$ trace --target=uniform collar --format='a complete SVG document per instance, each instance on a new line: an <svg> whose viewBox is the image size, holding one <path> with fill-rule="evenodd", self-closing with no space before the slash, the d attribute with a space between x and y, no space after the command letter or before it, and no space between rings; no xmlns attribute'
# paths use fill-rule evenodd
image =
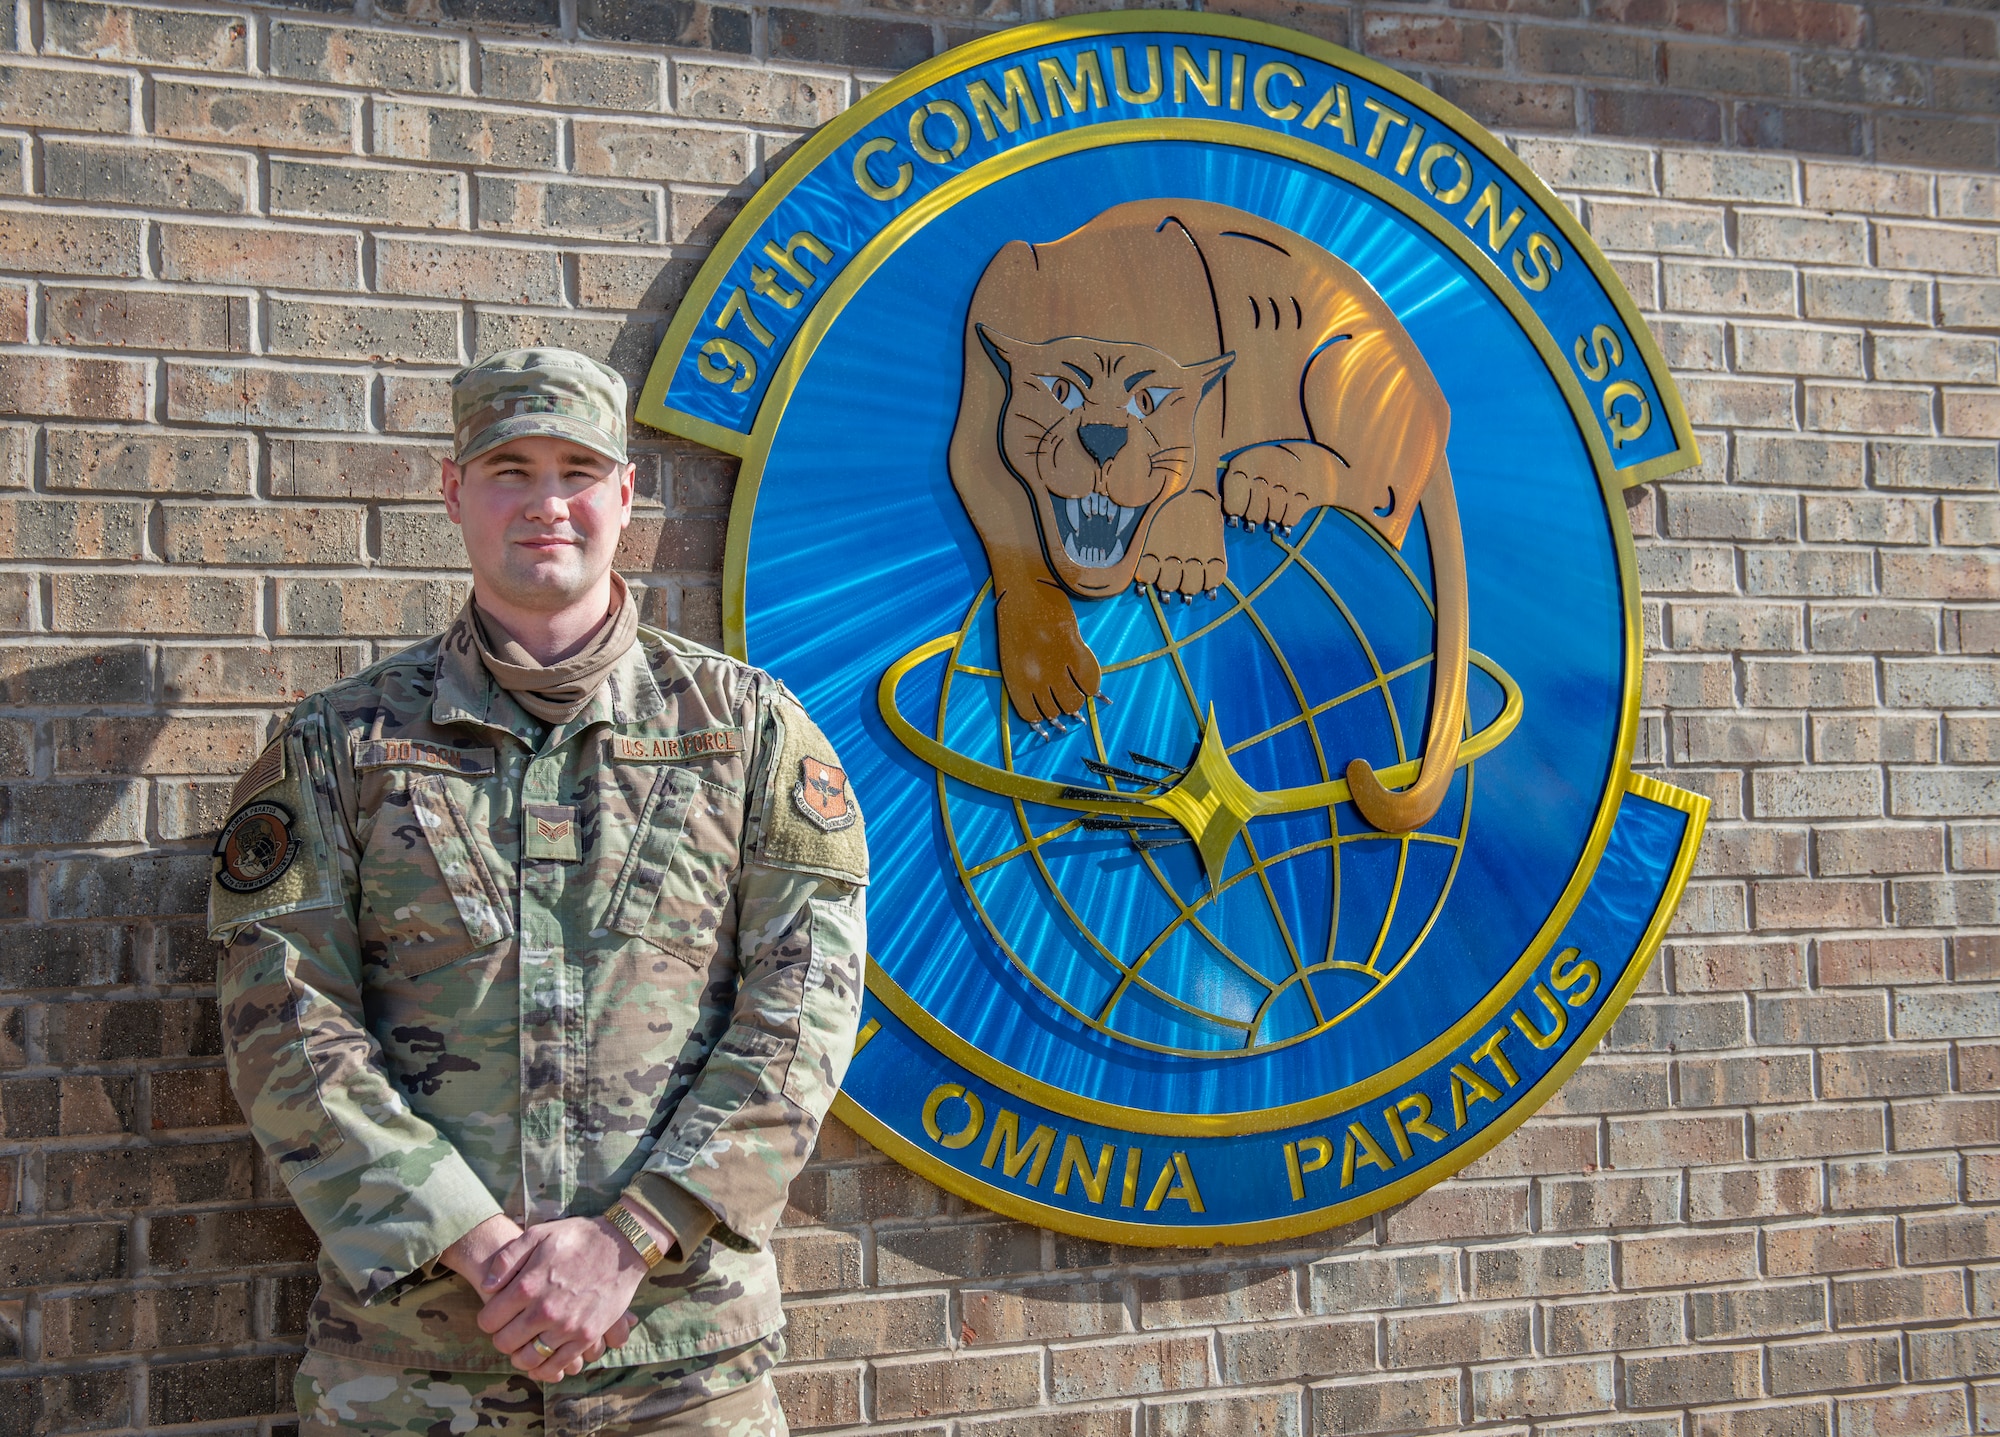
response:
<svg viewBox="0 0 2000 1437"><path fill-rule="evenodd" d="M542 729L492 677L481 660L471 632L469 611L462 611L439 641L431 720L439 725L470 722L507 731L525 740ZM652 670L644 629L616 664L583 710L562 728L565 734L575 733L597 722L626 727L648 722L668 708Z"/></svg>

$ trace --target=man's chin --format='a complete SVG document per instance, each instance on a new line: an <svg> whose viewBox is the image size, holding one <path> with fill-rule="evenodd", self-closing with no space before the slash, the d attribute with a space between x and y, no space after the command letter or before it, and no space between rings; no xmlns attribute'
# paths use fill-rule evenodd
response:
<svg viewBox="0 0 2000 1437"><path fill-rule="evenodd" d="M566 550L559 556L508 564L502 572L476 575L479 588L492 592L513 606L536 613L558 613L587 596L603 574L587 572L577 561L574 550Z"/></svg>

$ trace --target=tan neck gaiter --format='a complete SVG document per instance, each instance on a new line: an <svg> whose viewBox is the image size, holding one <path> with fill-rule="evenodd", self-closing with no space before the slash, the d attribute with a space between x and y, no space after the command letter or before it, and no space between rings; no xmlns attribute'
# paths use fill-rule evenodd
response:
<svg viewBox="0 0 2000 1437"><path fill-rule="evenodd" d="M612 601L608 616L580 652L555 664L543 666L507 632L503 625L468 598L472 632L484 666L503 689L507 690L528 713L547 723L561 725L579 714L636 640L637 607L623 578L614 572Z"/></svg>

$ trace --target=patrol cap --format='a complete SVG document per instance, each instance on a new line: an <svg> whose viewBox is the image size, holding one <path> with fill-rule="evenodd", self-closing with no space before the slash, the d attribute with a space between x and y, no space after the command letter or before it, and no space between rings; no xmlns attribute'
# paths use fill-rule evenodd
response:
<svg viewBox="0 0 2000 1437"><path fill-rule="evenodd" d="M615 371L583 354L560 348L526 348L499 353L460 371L451 381L456 460L464 462L508 440L526 436L546 436L569 439L617 461L626 461L626 383Z"/></svg>

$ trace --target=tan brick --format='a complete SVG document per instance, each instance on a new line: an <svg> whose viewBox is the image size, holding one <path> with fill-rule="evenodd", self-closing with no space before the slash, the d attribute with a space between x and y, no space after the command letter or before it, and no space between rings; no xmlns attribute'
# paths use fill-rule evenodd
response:
<svg viewBox="0 0 2000 1437"><path fill-rule="evenodd" d="M131 204L150 208L238 215L248 210L255 164L250 154L120 142L51 141L44 143L45 192L53 198L96 204Z"/></svg>
<svg viewBox="0 0 2000 1437"><path fill-rule="evenodd" d="M1828 210L1857 210L1868 213L1924 216L1930 209L1931 175L1890 168L1810 162L1805 165L1806 196L1808 204Z"/></svg>
<svg viewBox="0 0 2000 1437"><path fill-rule="evenodd" d="M455 309L431 306L328 303L271 298L265 305L271 354L336 359L366 359L378 362L456 363L460 358L459 313Z"/></svg>
<svg viewBox="0 0 2000 1437"><path fill-rule="evenodd" d="M471 107L384 101L374 105L374 152L388 157L431 162L529 169L555 169L560 161L560 123L554 116L500 110L489 106Z"/></svg>
<svg viewBox="0 0 2000 1437"><path fill-rule="evenodd" d="M1651 1057L1619 1058L1600 1056L1573 1074L1542 1109L1547 1115L1638 1112L1668 1105L1669 1068L1665 1060Z"/></svg>
<svg viewBox="0 0 2000 1437"><path fill-rule="evenodd" d="M1745 1148L1744 1126L1741 1118L1733 1116L1645 1117L1613 1118L1610 1123L1609 1150L1612 1168L1661 1168L1710 1165L1743 1159Z"/></svg>
<svg viewBox="0 0 2000 1437"><path fill-rule="evenodd" d="M680 60L675 66L681 112L694 117L717 120L735 120L808 129L824 124L845 106L844 82L826 77L765 69L751 70Z"/></svg>
<svg viewBox="0 0 2000 1437"><path fill-rule="evenodd" d="M533 180L497 175L478 176L480 226L483 230L659 244L664 237L660 192L650 186L559 180Z"/></svg>
<svg viewBox="0 0 2000 1437"><path fill-rule="evenodd" d="M1904 1219L1904 1253L1906 1262L1917 1265L1963 1262L1990 1257L2000 1251L2000 1212L1923 1214Z"/></svg>
<svg viewBox="0 0 2000 1437"><path fill-rule="evenodd" d="M787 1355L793 1361L815 1361L868 1356L945 1347L949 1334L949 1299L945 1292L875 1296L848 1295L837 1298L787 1302Z"/></svg>
<svg viewBox="0 0 2000 1437"><path fill-rule="evenodd" d="M162 553L169 563L197 565L241 565L356 564L361 558L362 510L306 506L174 505L163 507Z"/></svg>
<svg viewBox="0 0 2000 1437"><path fill-rule="evenodd" d="M898 1358L873 1363L875 1414L879 1419L897 1420L960 1412L983 1411L1031 1405L1038 1401L1041 1363L1037 1352L1000 1354L957 1353L949 1356Z"/></svg>
<svg viewBox="0 0 2000 1437"><path fill-rule="evenodd" d="M1778 1277L1885 1268L1895 1266L1893 1220L1866 1218L1820 1222L1793 1227L1766 1227L1765 1232L1765 1264L1768 1275Z"/></svg>
<svg viewBox="0 0 2000 1437"><path fill-rule="evenodd" d="M1949 1086L1947 1053L1943 1047L1896 1050L1866 1048L1822 1050L1822 1094L1828 1098L1873 1098L1942 1093Z"/></svg>
<svg viewBox="0 0 2000 1437"><path fill-rule="evenodd" d="M1891 1326L1909 1322L1926 1322L1963 1318L1966 1314L1963 1277L1957 1272L1898 1273L1836 1280L1832 1284L1832 1309L1835 1321L1841 1328Z"/></svg>
<svg viewBox="0 0 2000 1437"><path fill-rule="evenodd" d="M1829 764L1855 762L1935 762L1938 749L1937 723L1927 716L1814 715L1812 724L1814 757L1819 762ZM1900 839L1892 841L1884 834L1884 843L1900 843ZM1879 831L1867 830L1870 837Z"/></svg>
<svg viewBox="0 0 2000 1437"><path fill-rule="evenodd" d="M1309 1267L1310 1309L1316 1313L1364 1312L1386 1307L1409 1308L1456 1301L1459 1294L1457 1255L1447 1249L1343 1256L1319 1260Z"/></svg>
<svg viewBox="0 0 2000 1437"><path fill-rule="evenodd" d="M171 704L242 704L289 705L360 671L369 660L365 646L357 644L288 645L255 647L234 644L223 646L162 645L158 653L158 677L161 700Z"/></svg>
<svg viewBox="0 0 2000 1437"><path fill-rule="evenodd" d="M1370 1319L1347 1321L1307 1321L1224 1329L1216 1334L1218 1371L1224 1384L1250 1386L1362 1373L1375 1366L1375 1323Z"/></svg>
<svg viewBox="0 0 2000 1437"><path fill-rule="evenodd" d="M92 560L134 562L143 554L146 507L143 503L112 501L19 500L0 502L0 558Z"/></svg>
<svg viewBox="0 0 2000 1437"><path fill-rule="evenodd" d="M53 575L51 628L61 632L254 634L260 585L256 579L204 576L63 572Z"/></svg>
<svg viewBox="0 0 2000 1437"><path fill-rule="evenodd" d="M370 577L365 579L303 578L278 580L279 634L286 636L423 636L441 632L462 605L467 585L455 580L391 579Z"/></svg>
<svg viewBox="0 0 2000 1437"><path fill-rule="evenodd" d="M1478 1160L1461 1170L1462 1177L1470 1179L1573 1172L1593 1168L1598 1160L1596 1119L1560 1121L1545 1116L1529 1121Z"/></svg>
<svg viewBox="0 0 2000 1437"><path fill-rule="evenodd" d="M1989 1323L1952 1331L1919 1331L1910 1333L1910 1376L1917 1381L1933 1381L1991 1375L2000 1371L2000 1328ZM1951 1279L1957 1274L1938 1274Z"/></svg>
<svg viewBox="0 0 2000 1437"><path fill-rule="evenodd" d="M1968 1431L1966 1400L1962 1390L1949 1389L1862 1398L1843 1398L1836 1403L1836 1424L1840 1437L1954 1437Z"/></svg>
<svg viewBox="0 0 2000 1437"><path fill-rule="evenodd" d="M386 375L382 380L384 428L393 433L449 435L452 431L449 382L446 377Z"/></svg>
<svg viewBox="0 0 2000 1437"><path fill-rule="evenodd" d="M1802 1053L1754 1053L1740 1056L1684 1057L1674 1063L1683 1105L1691 1107L1727 1107L1807 1101L1813 1095L1810 1056Z"/></svg>
<svg viewBox="0 0 2000 1437"><path fill-rule="evenodd" d="M263 720L245 717L90 717L54 719L51 726L58 774L239 774L255 757L265 741Z"/></svg>
<svg viewBox="0 0 2000 1437"><path fill-rule="evenodd" d="M458 528L439 510L387 509L380 513L380 564L393 568L465 569L468 563Z"/></svg>
<svg viewBox="0 0 2000 1437"><path fill-rule="evenodd" d="M1846 1211L1946 1205L1956 1202L1958 1194L1958 1160L1950 1154L1846 1160L1827 1164L1828 1204L1834 1210Z"/></svg>
<svg viewBox="0 0 2000 1437"><path fill-rule="evenodd" d="M130 347L199 352L245 353L251 346L249 302L245 296L134 289L50 286L45 291L45 332L49 343L78 347Z"/></svg>
<svg viewBox="0 0 2000 1437"><path fill-rule="evenodd" d="M1823 214L1746 211L1738 216L1738 252L1746 258L1806 264L1861 265L1866 264L1867 231L1865 221Z"/></svg>
<svg viewBox="0 0 2000 1437"><path fill-rule="evenodd" d="M1960 228L1882 220L1876 224L1877 261L1883 268L1990 276L2000 269L1993 233L1968 227Z"/></svg>
<svg viewBox="0 0 2000 1437"><path fill-rule="evenodd" d="M366 428L369 382L366 374L324 370L294 370L263 366L207 364L171 361L166 365L167 417L181 422L327 430L360 430Z"/></svg>
<svg viewBox="0 0 2000 1437"><path fill-rule="evenodd" d="M1858 379L1864 377L1864 337L1861 331L1797 326L1737 324L1733 327L1738 365L1744 372Z"/></svg>
<svg viewBox="0 0 2000 1437"><path fill-rule="evenodd" d="M133 107L133 78L126 72L65 66L61 68L11 62L0 63L0 123L117 134L129 132Z"/></svg>
<svg viewBox="0 0 2000 1437"><path fill-rule="evenodd" d="M1462 1378L1455 1372L1405 1377L1357 1377L1311 1388L1314 1437L1344 1437L1348 1434L1401 1433L1456 1426L1459 1420Z"/></svg>
<svg viewBox="0 0 2000 1437"><path fill-rule="evenodd" d="M1893 1336L1843 1337L1773 1344L1768 1348L1769 1390L1776 1397L1816 1392L1830 1392L1894 1384L1900 1376L1899 1344Z"/></svg>
<svg viewBox="0 0 2000 1437"><path fill-rule="evenodd" d="M1209 1386L1210 1358L1209 1338L1203 1334L1187 1334L1050 1347L1050 1395L1056 1402L1081 1402Z"/></svg>
<svg viewBox="0 0 2000 1437"><path fill-rule="evenodd" d="M455 37L392 32L281 20L271 24L268 63L272 75L359 87L444 94L457 93L464 65L463 42Z"/></svg>
<svg viewBox="0 0 2000 1437"><path fill-rule="evenodd" d="M247 24L242 16L234 14L49 0L43 11L45 49L51 53L105 61L130 61L217 71L245 69L247 61Z"/></svg>
<svg viewBox="0 0 2000 1437"><path fill-rule="evenodd" d="M1175 1275L1140 1279L1136 1284L1140 1327L1148 1329L1210 1323L1267 1320L1287 1315L1297 1310L1290 1270L1246 1268L1228 1272Z"/></svg>
<svg viewBox="0 0 2000 1437"><path fill-rule="evenodd" d="M1881 384L1843 384L1827 382L1808 382L1805 386L1805 424L1808 429L1835 432L1898 435L1927 435L1934 431L1931 391L1918 388L1890 388Z"/></svg>
<svg viewBox="0 0 2000 1437"><path fill-rule="evenodd" d="M961 1341L972 1344L1011 1343L1100 1336L1128 1330L1122 1293L1118 1284L1079 1282L1010 1289L974 1289L963 1292Z"/></svg>
<svg viewBox="0 0 2000 1437"><path fill-rule="evenodd" d="M1435 1313L1390 1315L1386 1322L1386 1364L1393 1369L1454 1366L1509 1357L1526 1358L1531 1352L1530 1312L1525 1305L1479 1308L1462 1307Z"/></svg>
<svg viewBox="0 0 2000 1437"><path fill-rule="evenodd" d="M1760 1395L1760 1352L1754 1348L1713 1350L1626 1358L1624 1365L1626 1393L1631 1406L1642 1408L1676 1407L1753 1399Z"/></svg>
<svg viewBox="0 0 2000 1437"><path fill-rule="evenodd" d="M560 305L563 296L561 253L556 250L385 236L378 238L375 247L376 286L383 293L528 305Z"/></svg>
<svg viewBox="0 0 2000 1437"><path fill-rule="evenodd" d="M1880 1104L1821 1104L1808 1107L1761 1111L1751 1114L1753 1141L1758 1158L1796 1159L1879 1152L1886 1149L1885 1117Z"/></svg>
<svg viewBox="0 0 2000 1437"><path fill-rule="evenodd" d="M575 253L579 305L586 309L673 311L692 280L695 268L689 261L673 259L668 255L629 250L609 252L585 251Z"/></svg>
<svg viewBox="0 0 2000 1437"><path fill-rule="evenodd" d="M1805 538L1816 543L1927 544L1932 539L1931 506L1928 502L1881 495L1844 495L1836 496L1809 496L1805 502Z"/></svg>
<svg viewBox="0 0 2000 1437"><path fill-rule="evenodd" d="M1507 1246L1475 1249L1471 1254L1472 1295L1482 1300L1502 1300L1533 1296L1555 1296L1608 1290L1612 1287L1611 1247L1603 1240L1573 1240L1556 1242L1511 1244Z"/></svg>
<svg viewBox="0 0 2000 1437"><path fill-rule="evenodd" d="M852 1234L835 1230L781 1231L772 1236L772 1249L779 1273L780 1285L788 1299L794 1294L855 1289L862 1284L861 1242Z"/></svg>
<svg viewBox="0 0 2000 1437"><path fill-rule="evenodd" d="M28 291L25 284L0 284L0 342L24 343L28 336Z"/></svg>
<svg viewBox="0 0 2000 1437"><path fill-rule="evenodd" d="M1527 1233L1529 1185L1525 1180L1456 1185L1426 1191L1387 1217L1387 1235L1392 1243L1418 1243Z"/></svg>
<svg viewBox="0 0 2000 1437"><path fill-rule="evenodd" d="M1659 1288L1754 1279L1757 1274L1757 1236L1755 1230L1726 1230L1722 1231L1670 1233L1620 1239L1616 1242L1622 1283L1629 1288Z"/></svg>
<svg viewBox="0 0 2000 1437"><path fill-rule="evenodd" d="M649 54L608 54L483 44L480 51L481 93L493 98L574 108L601 108L628 111L657 111L665 91L663 59Z"/></svg>
<svg viewBox="0 0 2000 1437"><path fill-rule="evenodd" d="M1766 1283L1751 1287L1690 1292L1691 1335L1698 1341L1755 1338L1825 1330L1828 1321L1824 1288L1819 1282ZM1707 1401L1740 1400L1758 1395L1754 1389L1712 1398L1690 1398Z"/></svg>
<svg viewBox="0 0 2000 1437"><path fill-rule="evenodd" d="M720 185L736 185L750 175L754 161L746 133L681 125L642 124L630 121L578 119L573 126L577 173L588 175Z"/></svg>
<svg viewBox="0 0 2000 1437"><path fill-rule="evenodd" d="M140 421L147 417L148 385L152 367L148 361L80 358L60 354L19 351L0 354L0 412L107 420Z"/></svg>
<svg viewBox="0 0 2000 1437"><path fill-rule="evenodd" d="M293 229L265 224L247 226L164 222L158 224L162 279L194 283L259 284L284 288L327 291L354 291L360 287L360 235L352 233Z"/></svg>
<svg viewBox="0 0 2000 1437"><path fill-rule="evenodd" d="M1791 429L1796 427L1796 386L1789 380L1749 379L1688 375L1680 381L1684 402L1694 423L1701 425L1734 426L1768 429Z"/></svg>
<svg viewBox="0 0 2000 1437"><path fill-rule="evenodd" d="M1596 1357L1577 1360L1519 1364L1473 1370L1472 1407L1475 1420L1486 1421L1559 1416L1611 1409L1615 1404L1612 1358Z"/></svg>
<svg viewBox="0 0 2000 1437"><path fill-rule="evenodd" d="M772 1375L782 1406L792 1428L808 1430L815 1428L851 1425L861 1420L861 1368L857 1365L806 1368L780 1368Z"/></svg>
<svg viewBox="0 0 2000 1437"><path fill-rule="evenodd" d="M1290 1437L1301 1432L1301 1400L1296 1392L1283 1392L1179 1399L1161 1398L1144 1401L1146 1430L1162 1437L1236 1437L1240 1434L1253 1434L1257 1437Z"/></svg>
<svg viewBox="0 0 2000 1437"><path fill-rule="evenodd" d="M1806 969L1804 944L1797 940L1778 939L1759 942L1676 944L1671 957L1677 992L1736 991L1803 987ZM1794 844L1752 844L1743 864L1729 863L1722 872L1804 871L1804 845L1802 839L1796 843L1797 859L1790 858ZM1762 837L1778 837L1766 831L1752 831ZM1771 859L1754 867L1750 865L1758 859Z"/></svg>
<svg viewBox="0 0 2000 1437"><path fill-rule="evenodd" d="M269 165L269 204L272 214L319 220L373 221L443 229L463 228L464 188L460 175L450 171L344 161L272 158Z"/></svg>
<svg viewBox="0 0 2000 1437"><path fill-rule="evenodd" d="M64 429L51 427L47 431L47 485L53 490L117 493L195 493L243 496L251 492L252 474L249 437L237 434L206 434L192 431L142 432L123 430Z"/></svg>
<svg viewBox="0 0 2000 1437"><path fill-rule="evenodd" d="M1862 441L1806 437L1746 434L1735 437L1731 474L1736 483L1803 488L1857 489L1865 483L1866 447Z"/></svg>
<svg viewBox="0 0 2000 1437"><path fill-rule="evenodd" d="M358 130L357 99L344 95L161 79L154 88L154 132L162 137L198 141L251 144L269 148L345 152L353 150Z"/></svg>

